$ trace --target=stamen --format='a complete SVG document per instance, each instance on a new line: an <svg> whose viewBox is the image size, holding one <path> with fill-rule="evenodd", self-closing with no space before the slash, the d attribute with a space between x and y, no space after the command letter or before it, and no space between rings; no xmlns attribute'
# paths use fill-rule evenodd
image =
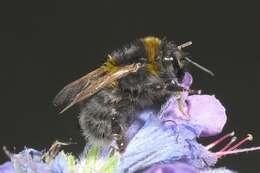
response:
<svg viewBox="0 0 260 173"><path fill-rule="evenodd" d="M3 150L7 157L8 156L10 158L14 155L8 150L6 146L3 146Z"/></svg>
<svg viewBox="0 0 260 173"><path fill-rule="evenodd" d="M210 144L206 146L206 149L210 150L212 148L226 139L235 135L235 134L234 130L233 132L227 134L218 139Z"/></svg>
<svg viewBox="0 0 260 173"><path fill-rule="evenodd" d="M252 141L253 140L253 136L250 134L248 134L247 137L242 140L235 145L228 149L228 151L231 151L236 149L240 146L247 141Z"/></svg>
<svg viewBox="0 0 260 173"><path fill-rule="evenodd" d="M240 153L252 151L255 151L260 150L260 145L259 147L255 147L242 149L238 149L230 151L231 150L227 151L219 152L215 153L218 157L219 158L224 156L227 155L235 154Z"/></svg>
<svg viewBox="0 0 260 173"><path fill-rule="evenodd" d="M223 147L219 152L222 152L227 150L237 139L237 137L233 137L230 142Z"/></svg>
<svg viewBox="0 0 260 173"><path fill-rule="evenodd" d="M250 134L248 134L247 137L242 140L235 145L231 147L228 149L223 150L223 149L216 153L218 159L219 158L220 158L226 155L239 153L251 151L260 150L260 147L255 147L243 149L236 149L240 146L247 141L249 141L253 140L253 136ZM225 146L224 148L226 148Z"/></svg>

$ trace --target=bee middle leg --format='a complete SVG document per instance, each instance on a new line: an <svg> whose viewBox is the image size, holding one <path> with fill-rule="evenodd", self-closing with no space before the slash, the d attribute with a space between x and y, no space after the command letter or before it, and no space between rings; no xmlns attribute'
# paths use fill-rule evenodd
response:
<svg viewBox="0 0 260 173"><path fill-rule="evenodd" d="M114 140L115 139L118 149L118 150L121 154L125 149L126 145L125 137L121 126L119 121L119 117L118 115L114 115L111 119L111 128L113 136Z"/></svg>

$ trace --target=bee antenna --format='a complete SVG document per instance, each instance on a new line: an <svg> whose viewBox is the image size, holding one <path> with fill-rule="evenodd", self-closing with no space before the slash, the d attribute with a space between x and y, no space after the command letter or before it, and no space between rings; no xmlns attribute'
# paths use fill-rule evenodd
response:
<svg viewBox="0 0 260 173"><path fill-rule="evenodd" d="M185 43L178 46L177 47L180 51L181 49L189 46L192 45L192 41L189 41Z"/></svg>
<svg viewBox="0 0 260 173"><path fill-rule="evenodd" d="M205 67L204 67L201 65L193 61L187 57L184 57L184 58L186 61L200 69L209 74L212 76L214 76L214 73Z"/></svg>

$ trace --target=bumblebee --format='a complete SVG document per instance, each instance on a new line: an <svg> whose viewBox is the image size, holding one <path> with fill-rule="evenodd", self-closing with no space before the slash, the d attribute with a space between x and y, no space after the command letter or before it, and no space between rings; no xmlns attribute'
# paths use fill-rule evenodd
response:
<svg viewBox="0 0 260 173"><path fill-rule="evenodd" d="M76 104L80 106L79 124L88 143L100 146L104 146L111 143L112 139L116 139L119 148L124 148L124 135L129 126L137 117L139 113L147 109L159 112L161 105L165 103L168 98L179 93L182 89L179 84L182 80L188 63L194 63L182 49L192 43L190 41L178 47L174 42L164 39L160 39L156 37L146 37L138 39L120 49L115 51L108 55L106 62L100 67L64 87L57 95L54 100L54 105L59 106L63 106L61 113Z"/></svg>

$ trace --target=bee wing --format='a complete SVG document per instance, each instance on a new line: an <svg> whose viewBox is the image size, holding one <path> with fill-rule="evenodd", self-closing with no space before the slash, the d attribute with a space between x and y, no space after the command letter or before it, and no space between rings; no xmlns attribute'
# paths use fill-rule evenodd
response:
<svg viewBox="0 0 260 173"><path fill-rule="evenodd" d="M119 79L137 71L141 66L140 62L136 64L132 64L121 67L118 68L118 70L111 72L108 73L95 79L88 83L88 85L78 92L68 104L61 112L62 113L71 107L79 102L84 100L93 95L102 89L109 85L113 82Z"/></svg>
<svg viewBox="0 0 260 173"><path fill-rule="evenodd" d="M78 94L85 88L94 80L102 76L106 73L104 68L103 66L99 68L98 68L82 77L80 79L76 80L73 82L64 87L55 97L53 101L53 104L56 106L65 105L72 101L75 97Z"/></svg>

